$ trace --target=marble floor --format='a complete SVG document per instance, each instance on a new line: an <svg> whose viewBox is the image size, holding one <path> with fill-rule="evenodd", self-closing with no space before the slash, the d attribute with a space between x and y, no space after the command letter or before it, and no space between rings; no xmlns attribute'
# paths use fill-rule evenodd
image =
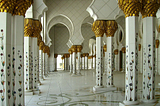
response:
<svg viewBox="0 0 160 106"><path fill-rule="evenodd" d="M25 106L119 106L119 103L124 101L124 91L119 88L116 88L119 90L113 91L105 91L94 93L93 91L93 87L95 84L95 70L82 70L82 76L71 76L68 71L62 71L54 72L50 72L48 77L44 78L46 79L40 82L42 83L39 87L41 93L37 95L26 95L25 98ZM157 103L151 104L140 104L140 106L160 106L160 104L158 101ZM139 90L139 99L141 99L141 90ZM159 100L160 100L160 95L158 96L157 94L156 98ZM157 92L160 92L158 89ZM104 78L105 79L105 75L104 74ZM104 83L105 83L105 81L104 79Z"/></svg>

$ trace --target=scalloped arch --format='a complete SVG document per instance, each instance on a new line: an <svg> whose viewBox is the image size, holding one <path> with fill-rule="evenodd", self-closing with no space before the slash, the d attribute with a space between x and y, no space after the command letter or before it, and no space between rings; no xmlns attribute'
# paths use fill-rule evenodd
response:
<svg viewBox="0 0 160 106"><path fill-rule="evenodd" d="M74 27L73 26L73 22L66 16L62 14L60 14L54 17L48 21L47 26L48 31L47 31L48 33L52 26L53 26L58 23L62 23L61 24L63 23L63 25L65 25L68 29L71 37L73 35Z"/></svg>

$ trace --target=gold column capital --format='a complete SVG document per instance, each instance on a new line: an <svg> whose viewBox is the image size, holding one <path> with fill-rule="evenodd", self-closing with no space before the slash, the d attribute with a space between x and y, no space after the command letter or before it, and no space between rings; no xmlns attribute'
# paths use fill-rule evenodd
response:
<svg viewBox="0 0 160 106"><path fill-rule="evenodd" d="M158 0L144 0L142 4L141 15L142 13L142 18L149 17L156 17L157 10L159 9L160 5L160 1Z"/></svg>
<svg viewBox="0 0 160 106"><path fill-rule="evenodd" d="M115 49L114 52L115 55L118 55L118 49Z"/></svg>
<svg viewBox="0 0 160 106"><path fill-rule="evenodd" d="M71 57L70 56L70 54L67 54L67 58Z"/></svg>
<svg viewBox="0 0 160 106"><path fill-rule="evenodd" d="M114 35L116 31L118 28L117 22L114 20L109 20L107 21L106 22L106 32L105 32L107 37L114 37Z"/></svg>
<svg viewBox="0 0 160 106"><path fill-rule="evenodd" d="M33 0L16 0L15 4L15 8L13 12L13 15L17 15L24 16L25 18L25 14L27 10L31 5L33 2Z"/></svg>
<svg viewBox="0 0 160 106"><path fill-rule="evenodd" d="M41 40L42 42L42 38L41 35L38 35L37 40L37 44L39 47Z"/></svg>
<svg viewBox="0 0 160 106"><path fill-rule="evenodd" d="M92 56L88 56L88 59L92 59L94 57Z"/></svg>
<svg viewBox="0 0 160 106"><path fill-rule="evenodd" d="M4 12L13 14L14 9L16 1L17 0L0 0L0 12Z"/></svg>
<svg viewBox="0 0 160 106"><path fill-rule="evenodd" d="M77 45L77 52L81 52L82 48L82 46L81 45Z"/></svg>
<svg viewBox="0 0 160 106"><path fill-rule="evenodd" d="M85 53L83 53L82 56L85 57Z"/></svg>
<svg viewBox="0 0 160 106"><path fill-rule="evenodd" d="M69 48L68 51L71 55L73 52L72 53L72 48Z"/></svg>
<svg viewBox="0 0 160 106"><path fill-rule="evenodd" d="M49 46L46 46L47 50L47 54L49 58L50 56L50 50Z"/></svg>
<svg viewBox="0 0 160 106"><path fill-rule="evenodd" d="M71 50L72 48L72 52L77 52L77 46L76 45L72 45Z"/></svg>
<svg viewBox="0 0 160 106"><path fill-rule="evenodd" d="M155 47L158 48L159 46L159 40L157 38L156 41Z"/></svg>
<svg viewBox="0 0 160 106"><path fill-rule="evenodd" d="M43 50L44 45L45 45L43 41L41 41L39 45L39 50Z"/></svg>
<svg viewBox="0 0 160 106"><path fill-rule="evenodd" d="M34 32L33 27L33 23L34 23L33 19L29 18L25 18L27 19L24 19L24 37L32 37L33 35L33 30Z"/></svg>
<svg viewBox="0 0 160 106"><path fill-rule="evenodd" d="M122 53L126 53L126 48L124 47L121 49Z"/></svg>
<svg viewBox="0 0 160 106"><path fill-rule="evenodd" d="M39 36L41 31L42 31L42 25L40 21L38 20L33 20L33 31L34 29L33 33L33 37L38 37Z"/></svg>
<svg viewBox="0 0 160 106"><path fill-rule="evenodd" d="M64 58L62 55L61 59L63 60Z"/></svg>
<svg viewBox="0 0 160 106"><path fill-rule="evenodd" d="M89 55L89 53L85 53L85 56L88 57Z"/></svg>
<svg viewBox="0 0 160 106"><path fill-rule="evenodd" d="M45 44L43 47L43 53L47 53L47 46Z"/></svg>
<svg viewBox="0 0 160 106"><path fill-rule="evenodd" d="M92 26L92 30L95 34L96 37L103 37L103 36L105 32L105 30L106 24L104 20L97 20L96 22L95 20Z"/></svg>
<svg viewBox="0 0 160 106"><path fill-rule="evenodd" d="M142 7L142 1L144 0L118 0L119 8L124 12L125 16L125 17L134 16L139 16L139 12L141 11Z"/></svg>
<svg viewBox="0 0 160 106"><path fill-rule="evenodd" d="M58 56L58 54L54 54L54 58L57 58Z"/></svg>
<svg viewBox="0 0 160 106"><path fill-rule="evenodd" d="M104 52L107 52L107 46L105 44L103 47Z"/></svg>
<svg viewBox="0 0 160 106"><path fill-rule="evenodd" d="M69 58L70 56L70 54L64 54L63 57L65 58Z"/></svg>

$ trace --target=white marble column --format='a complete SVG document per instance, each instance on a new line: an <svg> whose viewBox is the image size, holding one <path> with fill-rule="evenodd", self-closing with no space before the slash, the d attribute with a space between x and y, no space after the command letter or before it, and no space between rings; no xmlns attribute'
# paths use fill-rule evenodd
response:
<svg viewBox="0 0 160 106"><path fill-rule="evenodd" d="M107 87L113 86L113 60L114 62L113 53L113 37L111 36L107 38Z"/></svg>
<svg viewBox="0 0 160 106"><path fill-rule="evenodd" d="M155 74L156 74L160 73L158 71L158 53L159 43L159 39L156 39L155 44Z"/></svg>
<svg viewBox="0 0 160 106"><path fill-rule="evenodd" d="M77 53L76 48L77 50L76 45L73 45L72 47L73 55L73 59L72 57L73 61L73 72L72 76L76 75L76 51Z"/></svg>
<svg viewBox="0 0 160 106"><path fill-rule="evenodd" d="M103 56L103 45L102 47L103 42L102 39L105 32L105 21L97 20L99 21L95 21L93 24L92 29L95 34L96 38L96 84L93 88L93 91L97 91L99 88L103 88L103 68L102 64L103 60L102 62L103 58L102 60Z"/></svg>
<svg viewBox="0 0 160 106"><path fill-rule="evenodd" d="M81 75L80 62L81 54L82 46L81 45L77 45L77 54L78 58L77 63L77 74L80 75Z"/></svg>
<svg viewBox="0 0 160 106"><path fill-rule="evenodd" d="M1 100L0 101L0 105L3 106L9 106L11 101L12 105L13 105L13 99L9 99L12 98L13 98L12 93L12 88L14 87L11 83L12 79L11 78L15 77L11 74L11 60L12 62L11 56L12 52L11 54L11 21L12 15L9 13L4 13L0 12L0 29L1 27L0 32L0 63L1 61L0 66L0 71L1 69L0 74L1 74L0 79L1 84L0 85L0 92L1 90L0 96ZM9 90L11 92L6 92Z"/></svg>
<svg viewBox="0 0 160 106"><path fill-rule="evenodd" d="M139 48L138 53L138 58L139 56L138 61L138 66L137 66L139 70L140 73L143 73L143 49L141 44L137 45L139 46L138 50ZM142 42L143 44L143 41Z"/></svg>
<svg viewBox="0 0 160 106"><path fill-rule="evenodd" d="M39 77L40 73L38 72L40 72L39 63L40 59L39 58L39 47L40 41L43 39L41 38L42 39L38 38L42 36L38 35L40 36L37 38L37 82L39 86L41 83Z"/></svg>
<svg viewBox="0 0 160 106"><path fill-rule="evenodd" d="M138 104L139 102L137 100L137 94L138 78L138 70L137 66L138 52L138 46L137 42L138 36L138 17L136 16L132 16L130 17L126 17L126 79L125 84L126 82L125 91L125 97L124 104L127 105Z"/></svg>
<svg viewBox="0 0 160 106"><path fill-rule="evenodd" d="M97 68L96 67L96 55L94 55L93 58L93 69Z"/></svg>
<svg viewBox="0 0 160 106"><path fill-rule="evenodd" d="M114 60L115 58L114 62L115 66L114 64L115 67L115 71L119 71L118 65L119 67L118 63L119 65L118 59L119 61L119 55L118 57L119 52L117 48L116 50L114 50L115 57Z"/></svg>
<svg viewBox="0 0 160 106"><path fill-rule="evenodd" d="M43 63L44 75L46 78L48 75L47 71L48 72L47 68L48 62L47 64L48 59L46 58L48 58L47 51L47 47L48 46L44 45L43 50Z"/></svg>
<svg viewBox="0 0 160 106"><path fill-rule="evenodd" d="M108 58L107 63L108 66L107 71L107 85L106 83L107 87L113 87L114 86L113 83L113 68L114 62L113 64L114 60L113 50L114 48L113 41L114 35L118 28L117 22L113 20L109 21L110 20L106 21L106 26L107 24L106 29L107 43L107 60Z"/></svg>
<svg viewBox="0 0 160 106"><path fill-rule="evenodd" d="M24 27L25 26L27 27L25 28L24 29L24 83L25 83L24 85L25 91L30 92L32 91L32 83L31 85L32 79L32 75L31 60L30 61L31 54L31 50L32 36L31 38L33 31L33 20L31 19L25 19ZM29 26L31 27L28 27Z"/></svg>
<svg viewBox="0 0 160 106"><path fill-rule="evenodd" d="M108 46L104 45L103 48L105 56L104 59L104 74L107 74L107 47Z"/></svg>
<svg viewBox="0 0 160 106"><path fill-rule="evenodd" d="M37 78L36 80L37 76L37 69L36 71L37 67L37 39L36 36L32 37L32 44L31 42L32 46L31 45L32 49L33 53L32 51L33 55L32 53L33 59L33 74L32 72L33 76L33 91L36 91L38 83L37 82Z"/></svg>
<svg viewBox="0 0 160 106"><path fill-rule="evenodd" d="M81 71L83 68L83 62L82 57L83 59L83 54L81 54L81 62L80 60L81 64Z"/></svg>
<svg viewBox="0 0 160 106"><path fill-rule="evenodd" d="M12 86L14 87L13 92L17 92L15 93L13 98L15 97L18 99L14 100L15 105L22 104L20 105L24 105L24 79L23 81L24 77L24 57L23 59L24 53L24 44L23 46L24 42L24 16L15 15L14 17L13 15L13 23L12 21L13 27L13 31L12 33L14 38L11 40L13 40L13 44L12 51L14 56L13 57L13 61L14 61L13 63L14 67L12 67L14 72L15 72L14 75L14 82L12 78L13 83L10 85L14 84L16 84ZM7 73L8 75L12 73ZM9 69L9 66L6 68ZM6 91L8 89L7 87Z"/></svg>
<svg viewBox="0 0 160 106"><path fill-rule="evenodd" d="M144 18L143 19L143 102L156 102L155 97L155 82L154 84L155 80L155 17L146 17Z"/></svg>
<svg viewBox="0 0 160 106"><path fill-rule="evenodd" d="M70 75L72 72L72 52L73 54L71 47L68 51L70 54L70 65L69 63L70 71Z"/></svg>
<svg viewBox="0 0 160 106"><path fill-rule="evenodd" d="M102 40L102 37L96 37L96 84L95 88L103 87L103 68L102 63L103 53L103 49L102 42L103 44Z"/></svg>
<svg viewBox="0 0 160 106"><path fill-rule="evenodd" d="M44 74L43 61L43 52L44 42L42 41L40 42L39 51L39 64L40 76L41 80L44 80L44 75L43 72Z"/></svg>
<svg viewBox="0 0 160 106"><path fill-rule="evenodd" d="M125 61L126 63L126 54L125 56L126 52L126 48L124 46L121 51L122 51L122 72L125 72L125 67L126 69L125 63L126 65Z"/></svg>
<svg viewBox="0 0 160 106"><path fill-rule="evenodd" d="M55 68L54 72L57 72L57 60L58 54L54 54L54 58Z"/></svg>
<svg viewBox="0 0 160 106"><path fill-rule="evenodd" d="M85 59L85 69L88 70L88 58L89 54L87 53L86 52Z"/></svg>
<svg viewBox="0 0 160 106"><path fill-rule="evenodd" d="M85 71L85 53L83 53L82 61L83 63L83 68Z"/></svg>
<svg viewBox="0 0 160 106"><path fill-rule="evenodd" d="M67 54L64 54L64 71L68 70L67 69Z"/></svg>
<svg viewBox="0 0 160 106"><path fill-rule="evenodd" d="M93 54L91 57L91 63L90 66L91 64L91 69L93 69Z"/></svg>

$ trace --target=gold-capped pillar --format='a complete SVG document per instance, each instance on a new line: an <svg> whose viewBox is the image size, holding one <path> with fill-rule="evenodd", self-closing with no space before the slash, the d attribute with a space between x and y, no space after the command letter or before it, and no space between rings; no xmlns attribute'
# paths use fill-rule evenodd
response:
<svg viewBox="0 0 160 106"><path fill-rule="evenodd" d="M142 13L143 27L143 102L156 102L155 97L155 64L155 22L157 10L159 9L160 5L160 1L158 0L146 0L148 1L143 1L142 6L141 15Z"/></svg>
<svg viewBox="0 0 160 106"><path fill-rule="evenodd" d="M48 58L47 53L47 45L44 45L43 50L43 62L44 68L43 66L44 70L44 76L47 77L48 75L47 70L48 72L47 67L47 56Z"/></svg>
<svg viewBox="0 0 160 106"><path fill-rule="evenodd" d="M141 9L141 1L143 0L118 0L119 7L121 8L124 13L126 18L125 17L126 31L126 71L125 84L126 82L125 89L125 100L123 101L124 105L134 105L139 103L137 99L137 95L138 77L138 70L137 66L138 54L138 42L137 44L138 36L138 19L139 13Z"/></svg>
<svg viewBox="0 0 160 106"><path fill-rule="evenodd" d="M114 60L113 49L114 51L113 38L115 33L118 28L117 22L113 20L108 20L110 21L106 21L106 25L107 25L106 29L106 33L105 31L107 38L107 67L108 65L107 70L107 87L113 87L113 77L114 63L113 64Z"/></svg>
<svg viewBox="0 0 160 106"><path fill-rule="evenodd" d="M54 70L56 73L57 69L57 60L58 54L54 54L54 60L55 68Z"/></svg>
<svg viewBox="0 0 160 106"><path fill-rule="evenodd" d="M12 24L13 25L12 28L13 32L11 33L13 34L11 38L12 40L12 48L14 48L15 49L11 49L14 53L12 59L15 60L13 64L15 66L11 68L15 71L13 71L12 72L16 71L16 72L11 74L15 75L13 80L12 78L12 84L15 83L15 85L12 92L17 92L12 94L14 94L14 99L13 97L14 103L11 104L16 106L25 105L24 100L24 70L25 72L24 67L24 50L25 48L23 44L24 44L24 20L25 14L27 10L31 5L33 2L33 0L15 0L4 0L1 2L5 2L7 3L8 1L12 1L12 3L8 5L10 5L14 4L15 5L11 8L15 8L13 9ZM4 4L3 6L5 6ZM7 92L7 89L6 90Z"/></svg>
<svg viewBox="0 0 160 106"><path fill-rule="evenodd" d="M70 63L69 67L70 71L70 75L72 72L72 52L73 54L71 47L68 51L70 55Z"/></svg>
<svg viewBox="0 0 160 106"><path fill-rule="evenodd" d="M40 37L40 33L42 28L41 24L39 20L35 20L34 18L33 23L33 30L32 43L31 41L32 47L31 45L32 49L31 52L32 50L32 54L33 60L32 58L33 62L33 69L32 73L33 77L33 93L35 94L39 94L38 80L36 79L38 79L37 76L39 69L38 71L39 67L38 69L38 63L39 65L38 60L40 58L36 57L39 56L36 54L39 54L39 50L37 50L38 46L37 45L37 39L39 35Z"/></svg>
<svg viewBox="0 0 160 106"><path fill-rule="evenodd" d="M42 38L40 34L39 34L37 38L37 82L39 86L41 84L40 79L40 65L41 67L40 62L41 61L40 58L39 51L40 43L42 40Z"/></svg>
<svg viewBox="0 0 160 106"><path fill-rule="evenodd" d="M64 56L64 69L66 72L67 68L67 54L62 55Z"/></svg>
<svg viewBox="0 0 160 106"><path fill-rule="evenodd" d="M103 68L102 63L103 53L102 38L105 32L105 28L106 24L105 21L101 20L98 20L94 22L92 28L93 32L95 33L96 39L96 84L93 88L94 91L98 90L98 88L102 88L103 86Z"/></svg>
<svg viewBox="0 0 160 106"><path fill-rule="evenodd" d="M83 53L82 62L82 66L85 71L85 53Z"/></svg>
<svg viewBox="0 0 160 106"><path fill-rule="evenodd" d="M159 74L160 76L160 70L158 70L159 66L158 65L158 60L159 56L158 55L159 43L159 39L156 39L155 42L155 74ZM159 33L160 33L160 32L159 31Z"/></svg>
<svg viewBox="0 0 160 106"><path fill-rule="evenodd" d="M81 71L83 69L82 64L83 60L82 62L83 54L81 54Z"/></svg>
<svg viewBox="0 0 160 106"><path fill-rule="evenodd" d="M125 66L126 58L126 48L124 47L121 49L122 53L122 72L125 72L126 64Z"/></svg>
<svg viewBox="0 0 160 106"><path fill-rule="evenodd" d="M73 75L72 73L73 76L76 75L76 59L77 47L76 45L72 45L72 48L71 46L73 53Z"/></svg>
<svg viewBox="0 0 160 106"><path fill-rule="evenodd" d="M32 60L31 58L32 54L32 47L31 49L32 44L33 30L34 32L33 27L33 23L34 23L33 19L25 19L24 22L24 84L25 82L24 86L26 87L24 87L26 92L28 93L29 92L33 94L32 92L33 86L33 82L32 73L33 75L32 71L33 73Z"/></svg>
<svg viewBox="0 0 160 106"><path fill-rule="evenodd" d="M88 57L88 61L89 67L88 65L89 69L90 69L94 68L92 67L93 65L93 56L91 55L89 56Z"/></svg>
<svg viewBox="0 0 160 106"><path fill-rule="evenodd" d="M47 77L49 74L49 69L50 71L49 65L49 61L50 53L50 49L48 45L47 47L47 54L46 59L46 63L47 69L46 67L47 71Z"/></svg>
<svg viewBox="0 0 160 106"><path fill-rule="evenodd" d="M77 65L77 74L80 75L81 75L80 62L81 54L82 46L81 45L77 45L77 54L78 58Z"/></svg>
<svg viewBox="0 0 160 106"><path fill-rule="evenodd" d="M93 69L96 69L96 55L93 55Z"/></svg>
<svg viewBox="0 0 160 106"><path fill-rule="evenodd" d="M87 53L85 53L85 69L88 70L88 58L89 54Z"/></svg>
<svg viewBox="0 0 160 106"><path fill-rule="evenodd" d="M12 98L16 97L16 95L12 95L12 91L14 92L15 87L11 82L12 81L15 84L15 81L13 81L12 80L14 80L15 76L13 73L12 62L11 64L13 57L12 59L13 53L14 52L11 52L12 47L11 40L12 34L11 27L12 23L11 21L14 8L14 6L15 4L11 2L13 1L7 1L1 0L0 3L1 4L0 9L0 55L0 62L1 60L0 67L0 83L1 81L0 88L1 91L0 96L1 99L0 104L2 106L9 106L15 104L15 100ZM21 36L23 36L22 34ZM9 91L11 92L8 92Z"/></svg>
<svg viewBox="0 0 160 106"><path fill-rule="evenodd" d="M104 74L108 73L107 72L107 45L104 45L103 47L104 55L105 53L104 62Z"/></svg>
<svg viewBox="0 0 160 106"><path fill-rule="evenodd" d="M119 58L118 59L119 50L117 49L114 50L115 58L114 56L115 61L114 59L114 65L115 71L119 71L119 60L118 62Z"/></svg>
<svg viewBox="0 0 160 106"><path fill-rule="evenodd" d="M39 45L39 67L41 80L44 80L44 69L43 66L44 68L43 61L43 49L44 45L45 45L43 41L41 41Z"/></svg>

